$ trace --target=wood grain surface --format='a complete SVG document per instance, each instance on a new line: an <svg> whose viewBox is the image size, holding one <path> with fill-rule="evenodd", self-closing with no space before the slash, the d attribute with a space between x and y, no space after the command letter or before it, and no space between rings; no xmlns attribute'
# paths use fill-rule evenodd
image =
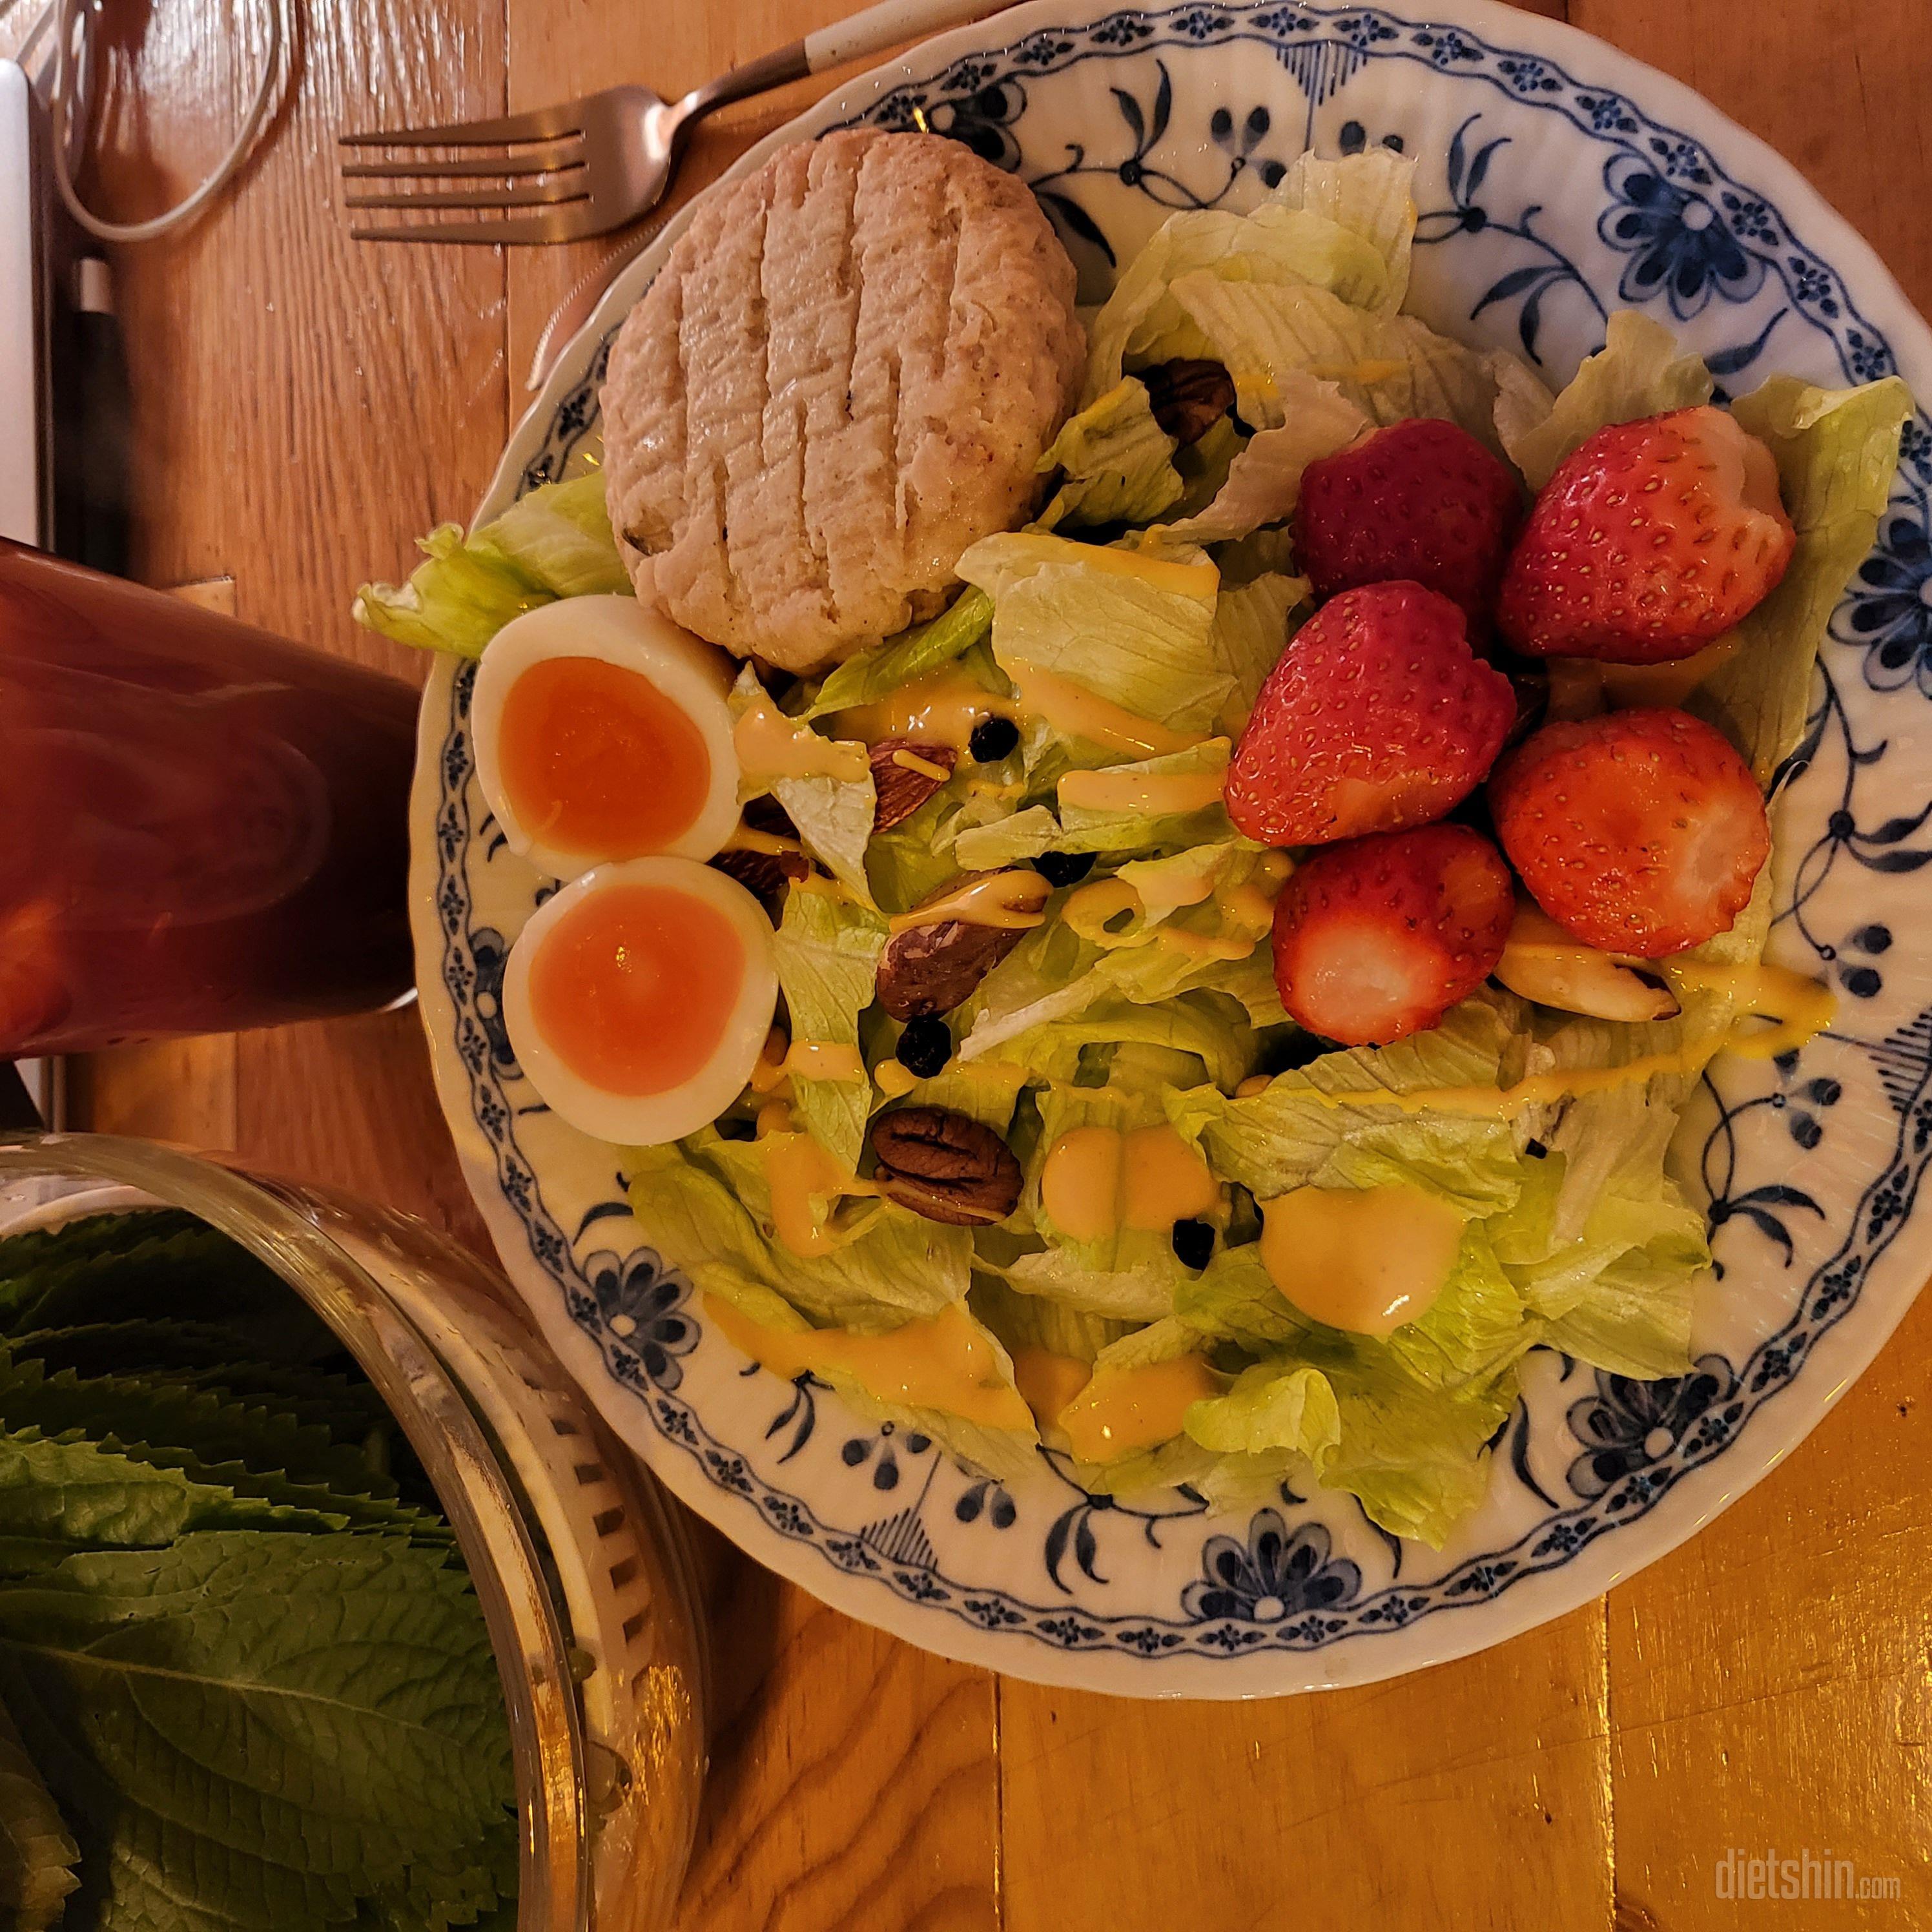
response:
<svg viewBox="0 0 1932 1932"><path fill-rule="evenodd" d="M1006 1682L921 1654L824 1608L706 1537L718 1700L712 1779L680 1922L686 1932L1129 1932L1341 1926L1684 1932L1737 1925L1932 1927L1932 1442L1924 1398L1931 1301L1798 1454L1696 1540L1594 1604L1497 1650L1386 1685L1252 1706L1138 1705ZM242 616L415 676L421 668L350 625L348 596L362 575L396 573L418 531L474 507L517 413L531 349L554 304L610 245L520 253L357 247L347 242L331 143L339 129L524 107L632 76L671 94L844 11L839 0L313 0L292 86L268 145L219 218L120 265L138 417L140 573L157 584L229 574ZM1874 242L1921 306L1932 304L1931 10L1924 0L1546 0L1540 6L1684 80L1790 157ZM415 1017L402 1013L126 1052L80 1069L76 1089L92 1125L238 1148L265 1162L365 1190L482 1242L437 1115ZM260 0L170 0L126 9L99 194L112 208L146 212L221 147L261 31ZM1783 1906L1720 1897L1716 1866L1730 1850L1843 1857L1900 1886L1883 1902ZM700 136L679 187L686 196L809 96L809 87L739 109Z"/></svg>

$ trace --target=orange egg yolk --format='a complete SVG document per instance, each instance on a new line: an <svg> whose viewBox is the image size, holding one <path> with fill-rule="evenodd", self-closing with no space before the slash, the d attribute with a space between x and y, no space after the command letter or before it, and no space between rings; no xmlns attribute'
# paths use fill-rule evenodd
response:
<svg viewBox="0 0 1932 1932"><path fill-rule="evenodd" d="M611 886L588 896L550 928L531 966L529 988L532 1022L552 1048L577 1076L614 1095L640 1096L669 1091L698 1073L716 1048L737 999L746 969L743 940L729 920L712 906L671 886L638 884Z"/></svg>
<svg viewBox="0 0 1932 1932"><path fill-rule="evenodd" d="M499 730L502 783L529 837L553 848L598 860L622 860L660 853L691 826L704 806L710 782L711 761L704 737L687 714L642 674L598 658L569 656L542 659L523 672L506 692Z"/></svg>

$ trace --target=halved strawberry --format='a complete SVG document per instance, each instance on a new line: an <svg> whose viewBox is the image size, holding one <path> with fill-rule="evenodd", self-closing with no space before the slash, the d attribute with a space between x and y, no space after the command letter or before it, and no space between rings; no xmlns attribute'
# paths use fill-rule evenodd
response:
<svg viewBox="0 0 1932 1932"><path fill-rule="evenodd" d="M1273 930L1274 976L1288 1014L1306 1030L1346 1045L1383 1045L1429 1027L1482 982L1500 959L1514 913L1513 880L1499 854L1480 834L1460 825L1442 824L1339 843L1313 855L1294 872L1276 902Z"/></svg>
<svg viewBox="0 0 1932 1932"><path fill-rule="evenodd" d="M1774 455L1724 410L1707 405L1605 428L1589 437L1560 465L1537 499L1504 574L1496 615L1508 641L1532 656L1589 657L1630 664L1687 657L1740 621L1781 580L1795 547L1795 532L1782 505Z"/></svg>
<svg viewBox="0 0 1932 1932"><path fill-rule="evenodd" d="M1764 801L1748 766L1726 739L1708 724L1677 709L1636 709L1544 726L1503 761L1488 788L1493 819L1505 851L1542 910L1587 945L1652 959L1681 951L1729 929L1748 902L1771 843Z"/></svg>
<svg viewBox="0 0 1932 1932"><path fill-rule="evenodd" d="M1324 606L1296 634L1264 682L1230 764L1224 793L1230 818L1246 836L1273 846L1308 844L1422 825L1442 818L1476 787L1493 763L1515 717L1517 703L1508 680L1471 653L1461 610L1447 598L1412 582L1396 582L1348 590Z"/></svg>
<svg viewBox="0 0 1932 1932"><path fill-rule="evenodd" d="M1474 634L1484 634L1512 538L1522 518L1523 491L1517 476L1466 431L1448 422L1416 418L1393 424L1308 466L1303 477L1295 524L1297 552L1303 568L1322 598L1370 583L1412 580L1447 596L1462 608Z"/></svg>

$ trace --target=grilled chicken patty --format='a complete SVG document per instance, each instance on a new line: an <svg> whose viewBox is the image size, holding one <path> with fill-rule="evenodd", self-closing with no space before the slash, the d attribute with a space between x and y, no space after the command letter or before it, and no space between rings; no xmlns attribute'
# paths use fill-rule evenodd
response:
<svg viewBox="0 0 1932 1932"><path fill-rule="evenodd" d="M1028 188L957 143L932 135L846 130L784 150L755 175L704 204L615 342L603 394L610 507L638 592L690 629L729 650L797 672L818 668L932 614L944 604L959 554L976 538L1021 522L1038 500L1037 463L1077 394L1084 356L1072 263Z"/></svg>

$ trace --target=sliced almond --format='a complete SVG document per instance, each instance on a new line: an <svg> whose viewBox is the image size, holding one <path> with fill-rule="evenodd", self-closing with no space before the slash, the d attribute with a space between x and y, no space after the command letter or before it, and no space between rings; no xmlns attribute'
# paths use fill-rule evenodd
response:
<svg viewBox="0 0 1932 1932"><path fill-rule="evenodd" d="M944 786L952 773L959 753L952 746L898 738L883 740L871 747L869 756L877 799L874 832L889 830L908 818Z"/></svg>
<svg viewBox="0 0 1932 1932"><path fill-rule="evenodd" d="M888 1015L902 1022L950 1012L968 999L986 975L1024 936L1023 930L948 920L934 925L912 926L892 936L881 955L876 981L876 998Z"/></svg>
<svg viewBox="0 0 1932 1932"><path fill-rule="evenodd" d="M1609 1021L1640 1022L1672 1018L1680 1009L1669 989L1640 969L1646 962L1587 947L1533 904L1520 904L1504 951L1492 976L1511 992L1541 1005Z"/></svg>

